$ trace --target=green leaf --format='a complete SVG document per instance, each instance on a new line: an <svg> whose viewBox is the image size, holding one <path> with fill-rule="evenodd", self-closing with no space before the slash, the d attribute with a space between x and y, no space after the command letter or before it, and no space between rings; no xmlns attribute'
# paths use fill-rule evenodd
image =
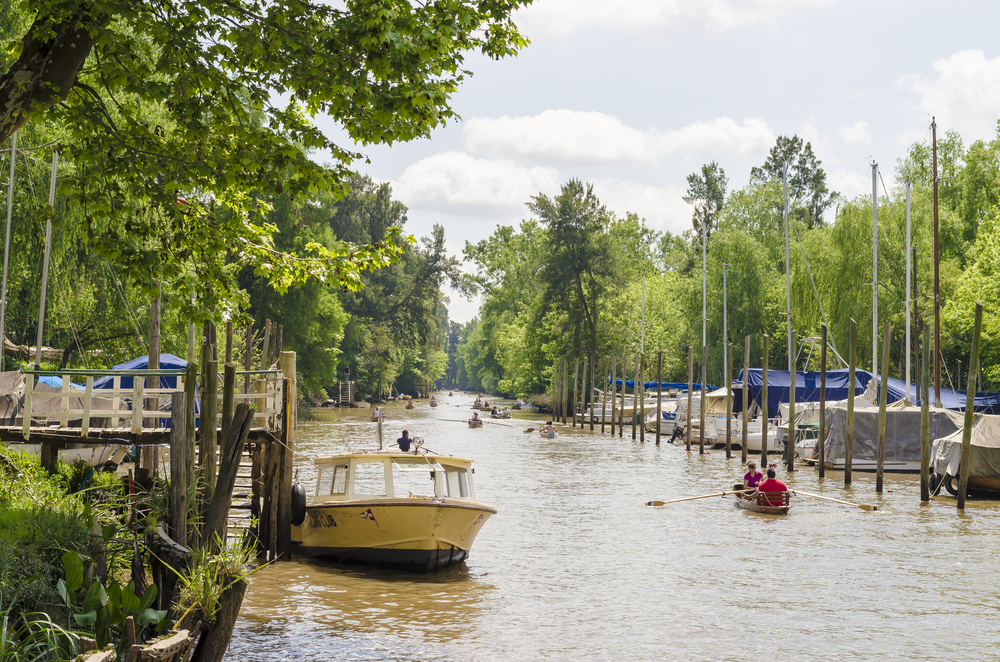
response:
<svg viewBox="0 0 1000 662"><path fill-rule="evenodd" d="M82 627L93 627L97 620L97 612L93 610L85 612L73 614L73 618L76 623Z"/></svg>
<svg viewBox="0 0 1000 662"><path fill-rule="evenodd" d="M136 628L148 624L159 624L165 617L168 611L164 610L159 611L151 609L145 609L140 614L136 620Z"/></svg>
<svg viewBox="0 0 1000 662"><path fill-rule="evenodd" d="M66 576L66 586L70 593L73 593L81 587L83 582L83 561L79 554L75 552L66 552L62 558L63 565Z"/></svg>
<svg viewBox="0 0 1000 662"><path fill-rule="evenodd" d="M105 525L102 526L102 536L106 544L109 543L116 533L118 528L117 523L112 522L111 524Z"/></svg>
<svg viewBox="0 0 1000 662"><path fill-rule="evenodd" d="M87 610L97 610L107 605L108 599L107 593L104 587L99 580L95 580L91 585L84 600L82 609Z"/></svg>
<svg viewBox="0 0 1000 662"><path fill-rule="evenodd" d="M140 611L148 606L141 606L139 597L134 594L133 585L131 582L120 593L119 605L123 613L127 614L131 614L136 611ZM155 589L155 585L150 586Z"/></svg>
<svg viewBox="0 0 1000 662"><path fill-rule="evenodd" d="M150 607L157 596L157 586L154 584L150 584L143 595L141 602L137 608L138 611L143 611Z"/></svg>

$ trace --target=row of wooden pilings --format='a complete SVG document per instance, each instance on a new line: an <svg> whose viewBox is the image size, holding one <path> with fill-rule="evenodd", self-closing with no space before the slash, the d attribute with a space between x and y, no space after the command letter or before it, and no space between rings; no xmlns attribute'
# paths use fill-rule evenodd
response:
<svg viewBox="0 0 1000 662"><path fill-rule="evenodd" d="M645 442L645 390L643 382L647 370L646 355L638 352L630 363L627 356L621 358L621 393L618 392L618 357L603 358L604 390L605 395L594 402L596 361L593 355L575 359L571 377L569 359L558 360L553 367L553 416L566 424L568 414L576 427L576 409L582 411L581 428L589 422L590 430L595 431L594 406L601 406L600 431L614 436L616 423L618 436L623 437L626 425L631 425L631 439ZM964 509L968 488L971 443L982 314L982 306L977 302L970 362L966 405L958 493L958 509ZM924 326L920 353L921 451L921 502L930 501L930 428L928 367L930 350L929 329ZM827 338L829 328L824 324L821 329L819 434L817 467L821 478L825 476ZM883 493L886 428L887 388L880 388L876 471L876 493ZM732 368L733 346L731 342L726 348L724 380L727 386L726 458L732 458ZM794 471L795 443L795 371L791 371L788 432L784 460L788 471ZM848 398L845 449L844 484L851 485L854 435L854 395ZM701 353L701 400L698 448L700 455L705 453L707 347L703 346ZM741 461L746 464L749 408L745 405L749 400L748 384L745 377L742 384L742 428ZM851 318L848 369L848 384L856 384L857 323ZM633 411L630 424L624 423L624 399L626 395L626 365L633 368ZM881 384L887 384L891 323L887 320L883 330ZM768 396L768 334L763 334L761 401L766 405ZM688 367L687 414L690 420L694 382L694 346L688 346ZM663 351L658 351L656 360L657 412L661 411L663 402L662 381ZM762 418L760 467L767 466L768 419L766 409ZM751 336L746 336L744 343L744 376L749 373ZM685 425L686 450L692 450L692 425ZM659 415L655 431L655 444L661 445ZM796 332L792 330L792 343L796 343ZM607 404L611 406L610 421Z"/></svg>

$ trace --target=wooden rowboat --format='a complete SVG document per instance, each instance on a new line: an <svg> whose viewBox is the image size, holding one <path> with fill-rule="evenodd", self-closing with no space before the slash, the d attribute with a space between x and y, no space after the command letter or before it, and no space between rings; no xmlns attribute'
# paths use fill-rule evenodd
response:
<svg viewBox="0 0 1000 662"><path fill-rule="evenodd" d="M483 421L480 419L469 419L468 424L470 428L479 428L483 427Z"/></svg>
<svg viewBox="0 0 1000 662"><path fill-rule="evenodd" d="M757 493L746 496L739 496L736 501L737 507L754 512L775 515L787 515L790 507L788 492L783 492L782 497L783 505L767 505L768 501L763 499L763 494ZM778 493L771 493L771 502L775 501Z"/></svg>

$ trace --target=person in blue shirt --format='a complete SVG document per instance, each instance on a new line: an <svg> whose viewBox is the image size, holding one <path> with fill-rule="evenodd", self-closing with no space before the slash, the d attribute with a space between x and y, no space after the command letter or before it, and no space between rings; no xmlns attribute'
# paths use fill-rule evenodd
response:
<svg viewBox="0 0 1000 662"><path fill-rule="evenodd" d="M412 441L408 434L408 430L404 429L401 437L397 439L397 443L399 447L402 452L409 452Z"/></svg>

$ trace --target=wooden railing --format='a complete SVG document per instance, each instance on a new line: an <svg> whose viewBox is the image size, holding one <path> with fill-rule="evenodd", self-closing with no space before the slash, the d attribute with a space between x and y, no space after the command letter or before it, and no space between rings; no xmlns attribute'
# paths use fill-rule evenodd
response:
<svg viewBox="0 0 1000 662"><path fill-rule="evenodd" d="M95 419L108 420L107 427L111 429L128 429L134 434L139 434L144 429L167 427L172 414L169 410L160 410L161 403L170 404L171 393L184 392L185 370L100 370L68 369L57 371L25 371L24 405L22 411L22 432L25 440L29 439L33 421L44 420L46 426L56 419L60 427L80 428L80 436L87 437ZM250 381L252 392L235 392L234 400L247 401L256 409L255 426L274 430L278 428L276 418L281 409L282 388L281 369L250 371L237 371L236 375L256 377ZM176 377L177 388L145 388L146 377ZM38 390L35 377L54 376L61 378L61 387L58 391ZM59 399L59 413L32 409L37 402L49 398ZM94 388L95 377L113 377L112 388ZM133 388L121 389L121 379L133 377ZM83 378L85 382L83 389L70 385L73 378ZM154 400L158 403L155 408L144 408L147 400ZM221 391L217 397L220 403L216 410L221 413ZM237 379L237 385L242 385L246 379Z"/></svg>

